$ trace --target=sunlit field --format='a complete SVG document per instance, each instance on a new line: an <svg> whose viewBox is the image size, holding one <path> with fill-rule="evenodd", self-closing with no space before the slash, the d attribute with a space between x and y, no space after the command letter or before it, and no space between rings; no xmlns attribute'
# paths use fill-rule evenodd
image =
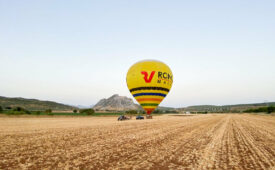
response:
<svg viewBox="0 0 275 170"><path fill-rule="evenodd" d="M29 168L34 169L49 168L47 169L76 167L84 169L114 169L123 168L152 169L213 168L221 169L225 168L262 169L267 169L275 166L275 116L250 115L246 114L242 115L217 114L217 115L172 116L172 115L155 116L153 120L131 120L118 122L115 117L65 117L61 116L47 117L20 117L2 116L0 119L0 169L16 169Z"/></svg>

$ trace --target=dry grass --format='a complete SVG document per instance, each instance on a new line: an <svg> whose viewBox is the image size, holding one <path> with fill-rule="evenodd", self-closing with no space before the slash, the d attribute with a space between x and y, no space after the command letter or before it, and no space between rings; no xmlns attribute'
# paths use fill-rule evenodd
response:
<svg viewBox="0 0 275 170"><path fill-rule="evenodd" d="M275 163L275 116L241 115L199 115L197 116L158 116L151 120L143 120L139 121L133 120L122 122L117 122L115 117L69 117L33 118L25 117L20 118L10 117L0 117L0 169L57 169L68 169L72 168L85 169L179 169L187 168L204 169L268 169L274 167Z"/></svg>

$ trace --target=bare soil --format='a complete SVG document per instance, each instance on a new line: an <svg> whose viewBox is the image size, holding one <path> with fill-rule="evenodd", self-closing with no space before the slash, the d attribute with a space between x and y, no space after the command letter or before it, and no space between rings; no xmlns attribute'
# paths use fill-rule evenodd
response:
<svg viewBox="0 0 275 170"><path fill-rule="evenodd" d="M116 117L7 117L0 117L0 169L119 169L271 169L275 167L275 116L271 116L230 114L218 114L216 115L180 116L158 116L150 120L132 120L120 122L116 121Z"/></svg>

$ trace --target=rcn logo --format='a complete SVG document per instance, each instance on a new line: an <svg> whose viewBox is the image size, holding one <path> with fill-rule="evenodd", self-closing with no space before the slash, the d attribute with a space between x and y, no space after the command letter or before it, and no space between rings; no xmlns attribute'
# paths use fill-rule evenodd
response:
<svg viewBox="0 0 275 170"><path fill-rule="evenodd" d="M155 73L155 71L152 71L150 74L149 79L148 77L148 73L144 71L143 71L140 73L144 75L144 79L146 83L150 83L152 80Z"/></svg>
<svg viewBox="0 0 275 170"><path fill-rule="evenodd" d="M159 70L158 75L158 80L157 82L159 83L164 82L162 83L167 84L167 82L173 82L173 76L170 74L166 72L160 72ZM152 71L150 74L150 76L147 71L141 71L141 74L144 75L143 79L144 79L146 83L151 83L152 80L155 74L155 71Z"/></svg>

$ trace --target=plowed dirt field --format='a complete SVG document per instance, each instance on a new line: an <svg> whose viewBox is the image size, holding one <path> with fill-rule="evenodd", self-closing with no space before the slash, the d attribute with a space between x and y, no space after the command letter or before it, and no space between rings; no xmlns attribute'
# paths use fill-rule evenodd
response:
<svg viewBox="0 0 275 170"><path fill-rule="evenodd" d="M18 117L0 117L0 169L90 169L209 169L271 169L275 167L275 116L250 115L246 114L240 115L218 114L216 115L176 116L163 115L165 116L156 116L151 120L132 120L120 122L116 121L116 117Z"/></svg>

